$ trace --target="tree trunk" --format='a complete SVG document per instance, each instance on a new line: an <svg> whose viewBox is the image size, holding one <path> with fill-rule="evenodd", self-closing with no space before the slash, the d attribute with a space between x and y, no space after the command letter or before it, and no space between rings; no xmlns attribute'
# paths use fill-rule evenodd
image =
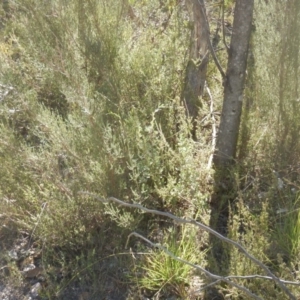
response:
<svg viewBox="0 0 300 300"><path fill-rule="evenodd" d="M248 52L252 23L254 0L236 0L234 15L233 29L230 46L227 69L224 84L224 98L221 119L214 158L215 173L214 180L217 184L211 198L211 208L210 227L223 235L227 236L227 226L229 214L229 207L235 197L235 190L234 181L231 177L230 168L233 164L236 153L238 136L242 109L242 103ZM218 274L227 275L230 264L230 253L218 239L211 235L210 237L211 253L213 258L208 268L213 272ZM213 287L206 290L205 299L223 299L223 296Z"/></svg>
<svg viewBox="0 0 300 300"><path fill-rule="evenodd" d="M216 144L216 152L214 158L215 166L224 166L232 163L235 157L236 153L240 120L242 109L244 84L247 64L248 48L251 34L254 0L237 0L235 7L234 14L233 31L230 45L227 70L224 85L224 99L219 131Z"/></svg>
<svg viewBox="0 0 300 300"><path fill-rule="evenodd" d="M189 59L186 71L185 85L183 93L183 101L188 115L194 119L198 116L198 108L200 104L199 98L203 93L206 77L206 73L209 55L208 54L209 30L207 27L205 8L203 0L188 0L187 3L193 25L193 29L191 35L191 41Z"/></svg>

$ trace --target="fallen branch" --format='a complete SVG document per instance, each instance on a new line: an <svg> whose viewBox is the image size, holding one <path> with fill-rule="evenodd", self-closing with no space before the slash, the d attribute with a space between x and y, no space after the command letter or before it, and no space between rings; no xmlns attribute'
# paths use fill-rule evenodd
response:
<svg viewBox="0 0 300 300"><path fill-rule="evenodd" d="M212 273L208 271L200 266L193 264L188 261L176 256L171 252L164 247L160 245L152 243L151 241L139 234L135 232L132 232L128 237L128 239L132 236L135 236L143 240L149 244L153 247L155 247L161 250L171 257L175 260L181 262L190 266L200 271L205 274L212 279L217 280L213 282L208 285L210 286L214 285L221 281L223 281L243 291L248 295L254 299L263 300L260 297L252 293L251 291L244 287L240 285L233 282L226 277L219 276ZM128 244L128 240L127 241Z"/></svg>
<svg viewBox="0 0 300 300"><path fill-rule="evenodd" d="M109 197L108 199L104 199L97 196L88 192L80 192L78 193L88 195L102 202L107 202L111 201L123 206L132 208L139 209L147 213L150 213L167 217L174 220L177 224L192 224L211 234L215 236L219 239L234 246L240 250L243 254L251 260L257 265L261 267L272 279L292 300L296 300L295 296L290 293L289 289L285 285L283 281L282 281L270 271L268 267L246 251L244 247L238 243L224 236L207 226L193 219L185 219L177 217L170 213L146 208L139 204L130 204L113 197Z"/></svg>
<svg viewBox="0 0 300 300"><path fill-rule="evenodd" d="M228 276L225 278L232 279L258 279L273 280L273 278L268 276L264 276L255 274L255 275L237 276L234 275ZM300 286L300 282L291 281L280 279L279 279L283 284L287 284L291 285Z"/></svg>

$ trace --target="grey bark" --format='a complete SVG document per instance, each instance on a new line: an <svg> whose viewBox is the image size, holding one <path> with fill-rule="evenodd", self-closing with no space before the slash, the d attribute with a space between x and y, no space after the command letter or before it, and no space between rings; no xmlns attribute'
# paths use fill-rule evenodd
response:
<svg viewBox="0 0 300 300"><path fill-rule="evenodd" d="M207 26L204 2L203 0L187 0L187 4L193 24L193 28L191 34L191 41L188 66L187 64L185 83L183 94L183 100L189 117L196 118L198 114L198 108L200 104L199 98L203 93L206 77L206 73L209 55L208 56L209 33Z"/></svg>
<svg viewBox="0 0 300 300"><path fill-rule="evenodd" d="M245 78L249 45L252 25L253 12L254 4L254 0L237 0L235 5L234 16L233 29L229 52L228 62L225 81L224 82L224 98L220 124L216 145L216 152L214 158L214 162L217 167L224 165L231 164L234 160L236 153L238 137L243 100L243 93Z"/></svg>

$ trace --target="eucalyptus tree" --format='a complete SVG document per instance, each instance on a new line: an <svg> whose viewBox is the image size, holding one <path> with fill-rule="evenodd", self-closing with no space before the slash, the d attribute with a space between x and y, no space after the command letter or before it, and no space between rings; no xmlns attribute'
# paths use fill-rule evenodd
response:
<svg viewBox="0 0 300 300"><path fill-rule="evenodd" d="M204 0L187 0L187 5L192 25L189 52L189 59L186 70L185 86L183 92L183 99L187 113L191 118L196 118L198 114L199 98L203 94L206 77L206 73L209 56L209 30L207 24Z"/></svg>
<svg viewBox="0 0 300 300"><path fill-rule="evenodd" d="M246 74L248 51L251 33L254 5L254 0L237 0L235 5L233 27L231 41L230 43L227 69L223 84L224 84L224 98L220 124L217 138L214 162L216 166L228 165L233 162L236 154L238 137L243 101L243 93Z"/></svg>

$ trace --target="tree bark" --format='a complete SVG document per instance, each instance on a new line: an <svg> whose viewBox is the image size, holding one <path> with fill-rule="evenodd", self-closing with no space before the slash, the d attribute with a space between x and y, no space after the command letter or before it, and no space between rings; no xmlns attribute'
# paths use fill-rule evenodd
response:
<svg viewBox="0 0 300 300"><path fill-rule="evenodd" d="M194 119L198 116L198 108L200 104L199 98L203 93L206 77L206 73L209 55L208 56L209 29L207 28L204 0L188 0L187 3L193 25L193 29L191 33L191 40L189 60L186 70L185 86L183 93L183 101L188 115Z"/></svg>
<svg viewBox="0 0 300 300"><path fill-rule="evenodd" d="M235 5L234 16L233 29L230 46L226 76L224 83L224 98L220 124L216 145L216 152L214 158L214 163L216 167L231 164L233 163L236 153L238 137L243 100L243 93L245 78L249 45L252 25L253 12L254 4L254 0L237 0Z"/></svg>
<svg viewBox="0 0 300 300"><path fill-rule="evenodd" d="M210 204L211 208L210 227L225 236L228 234L227 226L229 215L229 206L235 198L235 190L234 181L231 175L230 168L233 164L236 153L243 99L243 93L248 53L252 23L254 0L236 0L234 14L233 29L229 51L227 68L224 80L224 95L223 106L219 130L216 143L216 150L214 156L214 161L215 171L214 180L216 183L215 189L212 195ZM227 274L230 263L230 252L223 245L220 241L213 236L210 236L211 253L215 260L212 260L209 269L216 273ZM223 299L223 296L213 287L206 290L205 299Z"/></svg>

